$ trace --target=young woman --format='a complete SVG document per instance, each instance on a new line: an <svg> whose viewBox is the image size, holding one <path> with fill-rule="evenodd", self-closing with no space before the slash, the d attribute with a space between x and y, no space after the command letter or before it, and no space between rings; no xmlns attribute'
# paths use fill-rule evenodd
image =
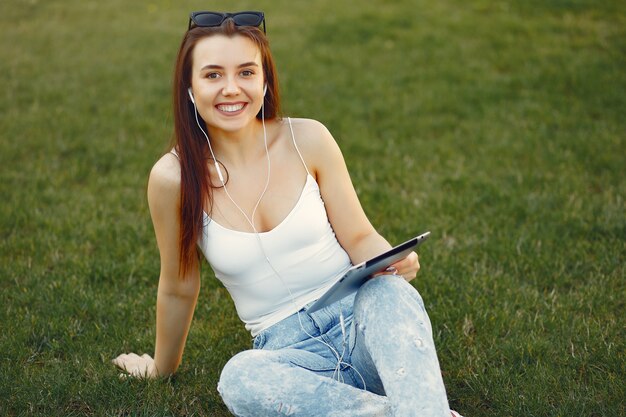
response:
<svg viewBox="0 0 626 417"><path fill-rule="evenodd" d="M233 414L240 416L450 416L448 405L428 317L421 298L410 283L420 268L416 252L393 265L386 273L368 281L358 292L314 313L306 311L349 267L391 248L370 224L358 200L341 153L333 137L321 123L312 120L280 118L276 70L264 32L265 24L263 12L218 13L194 12L179 51L174 78L175 145L154 165L149 179L148 200L161 258L157 303L156 347L153 359L150 355L120 354L113 362L134 377L155 377L173 374L180 364L200 287L199 261L196 253L198 246L234 300L238 314L254 338L254 349L236 354L223 369L217 389Z"/></svg>

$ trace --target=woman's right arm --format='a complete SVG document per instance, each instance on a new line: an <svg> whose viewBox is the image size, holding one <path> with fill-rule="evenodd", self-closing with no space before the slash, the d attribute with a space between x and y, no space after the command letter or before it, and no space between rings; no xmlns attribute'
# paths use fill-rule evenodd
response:
<svg viewBox="0 0 626 417"><path fill-rule="evenodd" d="M200 273L198 264L192 266L185 277L179 277L180 189L180 166L177 159L172 154L167 154L156 163L151 172L148 187L148 202L160 254L161 266L157 297L156 336L154 361L149 355L140 356L133 354L119 356L114 360L115 364L136 376L166 376L174 373L181 362L186 340L191 323L200 287Z"/></svg>

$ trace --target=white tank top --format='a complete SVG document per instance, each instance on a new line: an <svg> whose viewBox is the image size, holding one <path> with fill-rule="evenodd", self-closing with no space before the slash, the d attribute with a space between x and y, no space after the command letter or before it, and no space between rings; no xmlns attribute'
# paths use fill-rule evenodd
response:
<svg viewBox="0 0 626 417"><path fill-rule="evenodd" d="M216 276L230 293L239 316L253 337L265 329L296 312L310 302L319 298L351 265L349 256L339 243L329 222L318 184L309 172L297 146L291 129L293 143L307 172L306 181L298 201L283 221L270 231L257 234L232 230L220 225L205 213L203 230L198 245L212 267Z"/></svg>

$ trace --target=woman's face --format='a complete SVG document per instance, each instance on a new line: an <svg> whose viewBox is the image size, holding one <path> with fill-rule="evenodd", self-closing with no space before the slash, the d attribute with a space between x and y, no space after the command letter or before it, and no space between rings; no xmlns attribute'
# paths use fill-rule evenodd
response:
<svg viewBox="0 0 626 417"><path fill-rule="evenodd" d="M192 90L199 114L205 122L209 130L215 131L233 132L243 128L254 122L263 102L264 78L260 51L253 41L246 37L237 35L230 37L222 35L214 35L198 41L192 53Z"/></svg>

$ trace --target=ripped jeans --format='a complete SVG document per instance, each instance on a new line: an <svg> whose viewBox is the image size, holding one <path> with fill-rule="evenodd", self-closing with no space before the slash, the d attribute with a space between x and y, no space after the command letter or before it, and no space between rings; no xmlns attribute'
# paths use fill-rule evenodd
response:
<svg viewBox="0 0 626 417"><path fill-rule="evenodd" d="M408 416L449 417L450 412L433 340L431 325L422 300L417 291L401 277L386 275L368 280L357 293L309 315L306 308L263 331L254 340L254 349L238 353L224 366L217 389L230 411L237 416L245 417L274 416Z"/></svg>

